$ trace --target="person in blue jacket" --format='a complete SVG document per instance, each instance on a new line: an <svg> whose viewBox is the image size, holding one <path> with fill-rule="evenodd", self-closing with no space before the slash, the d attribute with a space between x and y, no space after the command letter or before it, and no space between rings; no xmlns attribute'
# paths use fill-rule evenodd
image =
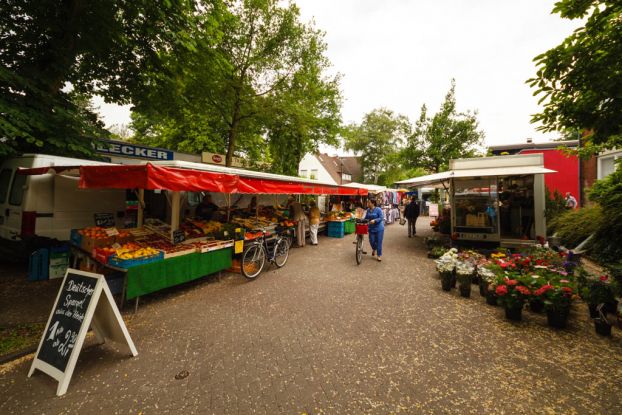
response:
<svg viewBox="0 0 622 415"><path fill-rule="evenodd" d="M377 201L373 199L369 199L367 203L368 210L367 208L365 219L369 220L369 239L372 250L372 256L377 255L377 260L381 262L382 252L382 246L384 231L384 214L381 208L377 207Z"/></svg>

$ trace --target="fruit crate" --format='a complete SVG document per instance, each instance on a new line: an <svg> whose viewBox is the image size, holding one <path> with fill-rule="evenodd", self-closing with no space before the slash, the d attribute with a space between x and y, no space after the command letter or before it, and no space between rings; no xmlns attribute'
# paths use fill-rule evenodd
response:
<svg viewBox="0 0 622 415"><path fill-rule="evenodd" d="M109 264L118 267L126 269L136 266L160 261L164 259L164 253L160 250L159 254L151 256L139 258L123 260L118 258L117 256L113 256L109 258Z"/></svg>
<svg viewBox="0 0 622 415"><path fill-rule="evenodd" d="M347 220L349 221L344 222L344 234L351 234L355 232L355 221L353 220Z"/></svg>
<svg viewBox="0 0 622 415"><path fill-rule="evenodd" d="M82 243L83 236L80 234L78 229L72 229L70 235L70 243L78 247L81 247Z"/></svg>
<svg viewBox="0 0 622 415"><path fill-rule="evenodd" d="M200 253L205 253L226 248L229 248L234 246L234 240L229 240L225 241L212 241L201 245L201 247L196 251Z"/></svg>
<svg viewBox="0 0 622 415"><path fill-rule="evenodd" d="M327 231L327 235L330 237L339 238L343 238L345 234L344 230L345 226L344 227L344 222L338 221L340 222L332 221L328 222Z"/></svg>
<svg viewBox="0 0 622 415"><path fill-rule="evenodd" d="M197 249L193 246L192 246L187 249L168 253L164 253L163 258L165 259L174 258L174 257L186 255L197 252Z"/></svg>

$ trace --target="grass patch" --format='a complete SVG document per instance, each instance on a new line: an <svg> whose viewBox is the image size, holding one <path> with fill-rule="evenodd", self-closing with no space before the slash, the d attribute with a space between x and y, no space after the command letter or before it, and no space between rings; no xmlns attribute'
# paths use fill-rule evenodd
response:
<svg viewBox="0 0 622 415"><path fill-rule="evenodd" d="M45 323L26 323L8 327L0 327L0 356L4 356L24 349L37 344L41 337L43 331L45 327Z"/></svg>

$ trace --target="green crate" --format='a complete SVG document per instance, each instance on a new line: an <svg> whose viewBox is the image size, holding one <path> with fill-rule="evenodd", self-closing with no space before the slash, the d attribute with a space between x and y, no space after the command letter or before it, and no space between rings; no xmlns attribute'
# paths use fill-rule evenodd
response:
<svg viewBox="0 0 622 415"><path fill-rule="evenodd" d="M355 232L355 222L353 221L346 221L344 224L344 234L351 234Z"/></svg>

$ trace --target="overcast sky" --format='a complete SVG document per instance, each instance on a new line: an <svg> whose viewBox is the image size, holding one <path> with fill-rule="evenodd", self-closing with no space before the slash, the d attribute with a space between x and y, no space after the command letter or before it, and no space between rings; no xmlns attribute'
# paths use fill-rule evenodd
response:
<svg viewBox="0 0 622 415"><path fill-rule="evenodd" d="M476 110L488 145L519 142L530 136L540 142L556 137L538 132L530 122L530 115L539 111L537 101L525 81L536 74L532 60L535 56L557 45L581 23L566 20L550 13L556 0L297 0L304 22L314 18L316 27L326 32L325 39L328 45L328 56L333 64L332 71L343 74L341 86L345 100L342 111L344 122L359 122L364 114L376 108L385 107L409 117L413 123L418 118L421 105L425 103L432 114L437 111L450 85L451 78L455 78L458 110ZM96 101L107 125L129 123L129 108L106 105Z"/></svg>

